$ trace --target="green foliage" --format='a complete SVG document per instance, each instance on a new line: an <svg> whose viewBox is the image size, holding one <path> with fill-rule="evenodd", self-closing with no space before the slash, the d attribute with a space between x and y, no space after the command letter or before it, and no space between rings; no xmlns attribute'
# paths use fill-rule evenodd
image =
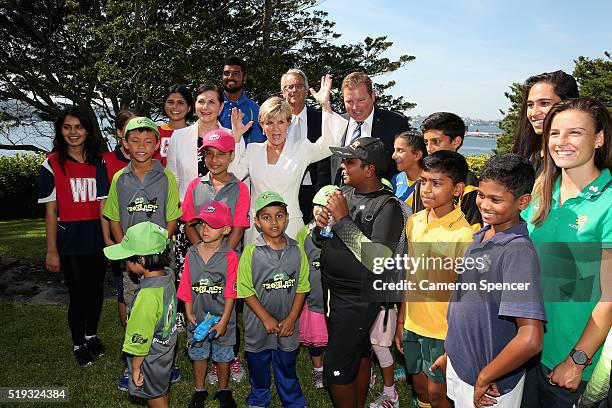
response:
<svg viewBox="0 0 612 408"><path fill-rule="evenodd" d="M491 157L491 155L482 154L482 155L471 156L467 156L466 158L468 165L469 168L478 178L480 174L480 171L484 165Z"/></svg>
<svg viewBox="0 0 612 408"><path fill-rule="evenodd" d="M609 52L605 52L606 59L602 58L591 59L586 57L580 56L575 62L575 66L573 74L579 84L581 96L589 96L597 99L607 104L609 110L612 110L612 56Z"/></svg>
<svg viewBox="0 0 612 408"><path fill-rule="evenodd" d="M499 110L504 116L499 123L499 127L502 131L502 135L497 140L497 145L494 151L497 154L507 153L512 151L512 147L514 142L514 138L517 132L519 124L519 116L522 102L523 84L514 82L510 87L510 90L504 93L505 97L509 99L511 106L506 112Z"/></svg>
<svg viewBox="0 0 612 408"><path fill-rule="evenodd" d="M0 156L0 219L31 218L44 216L44 210L41 205L37 205L37 197L38 175L39 167L44 159L44 155L26 154L24 155L4 156Z"/></svg>
<svg viewBox="0 0 612 408"><path fill-rule="evenodd" d="M406 54L391 60L383 55L393 44L386 37L368 38L358 44L337 44L340 34L333 32L334 23L328 20L326 12L315 9L319 0L274 1L270 0L236 0L231 2L182 0L172 2L111 0L87 1L66 0L54 2L15 0L0 0L0 36L3 46L0 52L0 70L7 73L0 80L0 101L15 99L30 105L46 120L57 115L66 104L78 104L91 107L104 124L111 123L118 111L128 107L155 118L160 113L165 88L175 82L193 86L203 82L219 83L223 59L230 54L242 56L248 65L247 89L250 95L259 102L280 92L280 77L288 68L301 67L316 87L321 75L330 72L336 78L335 87L339 87L341 79L350 71L361 70L374 77L393 72L415 58ZM378 100L381 105L403 111L415 105L387 94L394 82L377 83Z"/></svg>

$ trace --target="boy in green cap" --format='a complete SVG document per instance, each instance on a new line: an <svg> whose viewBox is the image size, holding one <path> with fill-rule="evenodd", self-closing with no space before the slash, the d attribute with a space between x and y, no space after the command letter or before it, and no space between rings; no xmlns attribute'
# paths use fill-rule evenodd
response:
<svg viewBox="0 0 612 408"><path fill-rule="evenodd" d="M111 232L115 242L120 242L128 228L141 222L148 221L166 229L170 238L176 229L182 212L179 206L179 195L175 177L169 170L163 167L159 161L152 158L159 144L159 134L156 124L151 119L144 117L134 117L127 124L124 130L125 140L130 152L130 163L124 168L114 174L110 188L99 187L97 197L102 200L103 216L110 221ZM123 270L123 294L128 314L131 309L138 284L131 280L126 270ZM127 371L124 372L119 381L118 390L127 391ZM181 377L176 363L173 372L173 383Z"/></svg>
<svg viewBox="0 0 612 408"><path fill-rule="evenodd" d="M130 395L146 399L149 407L169 407L167 396L177 335L176 330L176 293L173 273L169 267L168 232L163 228L150 222L143 222L130 227L120 243L103 249L105 254L110 260L125 260L130 273L141 276L140 289L136 297L127 322L123 351L128 355L129 384L128 388Z"/></svg>
<svg viewBox="0 0 612 408"><path fill-rule="evenodd" d="M284 233L288 222L287 204L277 192L267 191L258 196L255 203L255 223L262 232L254 241L246 246L240 260L238 270L238 298L245 298L244 319L244 348L248 363L251 388L247 401L248 407L267 407L270 403L270 363L274 371L276 388L283 406L305 407L307 403L300 386L296 371L296 361L299 344L298 333L298 319L305 300L306 294L310 289L308 260L304 251L296 242Z"/></svg>
<svg viewBox="0 0 612 408"><path fill-rule="evenodd" d="M313 220L302 228L296 236L296 241L305 251L309 264L309 281L311 289L306 299L300 316L299 333L300 343L307 347L312 364L312 379L314 387L318 389L323 388L323 353L327 344L328 335L324 311L324 305L320 266L320 256L321 250L313 241L312 234L316 225ZM326 185L319 190L313 198L313 213L319 211L317 207L325 207L329 196L339 189L336 185Z"/></svg>

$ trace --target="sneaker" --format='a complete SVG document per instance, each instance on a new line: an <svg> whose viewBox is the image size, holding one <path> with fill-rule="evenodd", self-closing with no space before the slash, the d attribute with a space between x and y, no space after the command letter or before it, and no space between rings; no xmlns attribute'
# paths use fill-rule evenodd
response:
<svg viewBox="0 0 612 408"><path fill-rule="evenodd" d="M218 377L217 364L213 363L210 367L207 377L207 380L208 384L213 385L217 384L218 380Z"/></svg>
<svg viewBox="0 0 612 408"><path fill-rule="evenodd" d="M121 391L127 392L129 387L129 373L128 368L125 368L125 369L119 380L117 388Z"/></svg>
<svg viewBox="0 0 612 408"><path fill-rule="evenodd" d="M232 395L231 390L221 390L215 393L215 394L214 398L218 400L219 402L219 407L222 408L236 408L237 406L235 401Z"/></svg>
<svg viewBox="0 0 612 408"><path fill-rule="evenodd" d="M323 380L323 371L319 371L314 369L312 371L312 378L315 389L320 389L324 387Z"/></svg>
<svg viewBox="0 0 612 408"><path fill-rule="evenodd" d="M231 378L233 381L238 382L242 381L245 377L245 372L240 361L239 357L235 357L230 364L230 368Z"/></svg>
<svg viewBox="0 0 612 408"><path fill-rule="evenodd" d="M204 391L197 391L193 394L189 404L187 408L204 408L205 406L205 400L207 399L208 393L205 389Z"/></svg>
<svg viewBox="0 0 612 408"><path fill-rule="evenodd" d="M368 406L371 408L399 408L399 401L398 394L395 395L396 398L394 399L383 393L382 393Z"/></svg>
<svg viewBox="0 0 612 408"><path fill-rule="evenodd" d="M179 381L181 377L180 375L180 371L178 367L172 367L171 371L170 382L171 383L175 383Z"/></svg>
<svg viewBox="0 0 612 408"><path fill-rule="evenodd" d="M90 353L94 358L97 357L103 356L105 352L105 348L102 343L97 336L95 336L86 340L86 346Z"/></svg>
<svg viewBox="0 0 612 408"><path fill-rule="evenodd" d="M186 327L185 322L184 314L180 312L178 312L177 311L175 320L178 332L184 332Z"/></svg>
<svg viewBox="0 0 612 408"><path fill-rule="evenodd" d="M404 381L405 382L407 380L406 373L405 369L402 367L400 367L394 370L394 382Z"/></svg>
<svg viewBox="0 0 612 408"><path fill-rule="evenodd" d="M93 360L93 358L88 349L85 343L73 351L73 353L78 364L82 367L86 367L92 364Z"/></svg>

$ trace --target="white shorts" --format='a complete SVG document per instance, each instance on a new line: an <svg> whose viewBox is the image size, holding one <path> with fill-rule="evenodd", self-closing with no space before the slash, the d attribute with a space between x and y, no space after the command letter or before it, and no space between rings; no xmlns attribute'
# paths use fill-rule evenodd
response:
<svg viewBox="0 0 612 408"><path fill-rule="evenodd" d="M447 359L446 376L446 385L448 398L454 401L455 408L474 408L473 400L474 387L471 385L461 380L452 367L450 359ZM521 404L525 378L524 374L515 387L508 393L496 398L497 402L494 408L519 408Z"/></svg>

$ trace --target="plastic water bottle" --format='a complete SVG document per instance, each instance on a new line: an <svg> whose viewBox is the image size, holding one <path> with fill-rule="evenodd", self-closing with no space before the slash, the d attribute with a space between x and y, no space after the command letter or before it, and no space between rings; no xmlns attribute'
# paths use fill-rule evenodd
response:
<svg viewBox="0 0 612 408"><path fill-rule="evenodd" d="M329 238L333 237L332 227L335 223L335 222L332 216L330 214L327 225L321 230L320 234L322 237Z"/></svg>

